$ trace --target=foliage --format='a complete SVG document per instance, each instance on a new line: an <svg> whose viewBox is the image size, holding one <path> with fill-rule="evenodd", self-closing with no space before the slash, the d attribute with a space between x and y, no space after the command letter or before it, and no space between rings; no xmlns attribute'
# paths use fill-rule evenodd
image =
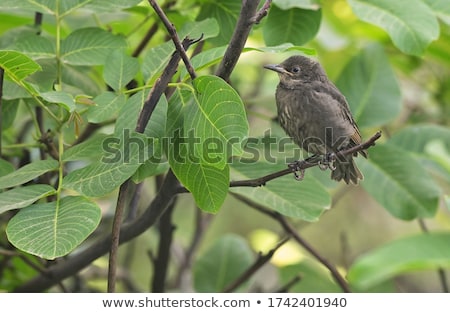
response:
<svg viewBox="0 0 450 313"><path fill-rule="evenodd" d="M147 229L160 240L148 245L158 244L158 253L154 259L153 290L220 292L237 280L240 291L252 290L243 273L267 254L261 267L271 259L278 284L266 292L284 288L298 274L306 276L292 287L292 291L335 292L348 287L356 291L392 291L397 277L419 270L441 270L450 266L448 193L450 189L450 7L440 0L411 0L261 1L255 19L246 22L253 27L244 49L230 52L238 62L230 79L216 75L240 32L237 22L246 3L236 0L195 0L161 1L161 7L178 32L178 38L202 39L187 51L197 77L192 77L182 60L146 120L142 120L151 98L178 53L160 19L146 1L64 0L3 0L0 4L0 66L2 77L1 90L0 231L0 290L44 290L53 285L34 285L32 277L48 274L31 271L21 262L65 257L76 265L59 272L59 281L75 274L106 253L109 241L95 235L110 235L109 218L124 200L127 216L122 228L123 242L132 241ZM341 186L316 169L307 169L304 181L296 183L291 174L268 182L264 187L230 187L230 182L249 181L286 168L287 160L301 158L301 153L271 120L276 115L273 96L277 77L262 74L262 64L280 61L290 54L316 54L346 98L365 139L381 128L384 137L369 149L369 159L356 159L365 177L360 187ZM344 263L340 257L313 247L292 224L320 226L329 213L352 206L363 212L373 207L388 212L392 222L421 223L422 230L414 228L413 234L396 233L392 238L380 237L375 245L369 241ZM228 224L230 235L214 224L216 241L205 235L205 223L217 212L216 223L227 225L227 212L237 207L241 211L253 206L252 216L262 213L272 218L261 227L244 220L244 211ZM266 228L280 241L287 233L299 246L272 243L275 255L260 250L245 238L256 228ZM183 245L182 265L171 262L167 252L171 244ZM287 248L303 256L295 260L276 262ZM185 219L195 213L196 227L177 220L177 213ZM344 206L337 202L344 193L353 197ZM88 278L81 290L96 289ZM86 249L101 251L82 259ZM332 258L331 267L320 257L321 253ZM193 274L188 287L181 283L184 277ZM425 234L425 217L434 230ZM340 283L337 265L347 274ZM273 223L280 225L284 232L275 234ZM180 193L191 193L193 210L187 208L191 198ZM137 278L136 290L146 290ZM266 137L263 129L269 125L272 130ZM147 191L157 185L157 193ZM141 276L130 267L131 275ZM160 216L159 227L152 227ZM174 236L173 223L179 224ZM261 14L267 4L268 15ZM137 257L137 251L126 258ZM369 223L367 218L357 223Z"/></svg>

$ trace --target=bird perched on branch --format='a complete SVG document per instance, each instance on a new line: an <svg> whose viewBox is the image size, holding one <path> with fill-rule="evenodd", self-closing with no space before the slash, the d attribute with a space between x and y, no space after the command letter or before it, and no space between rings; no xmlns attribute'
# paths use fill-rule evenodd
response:
<svg viewBox="0 0 450 313"><path fill-rule="evenodd" d="M337 158L333 164L327 162L327 158L330 154L353 147L361 143L361 135L350 111L347 101L334 84L330 81L321 65L312 59L298 55L289 58L280 64L263 66L267 69L272 70L278 73L280 80L276 90L276 99L278 114L278 119L282 127L293 140L297 144L309 153L313 153L315 157L322 157L322 162L332 169L331 178L338 181L343 180L348 184L351 182L355 184L364 177L352 159L358 153ZM360 154L367 158L367 152L363 149Z"/></svg>

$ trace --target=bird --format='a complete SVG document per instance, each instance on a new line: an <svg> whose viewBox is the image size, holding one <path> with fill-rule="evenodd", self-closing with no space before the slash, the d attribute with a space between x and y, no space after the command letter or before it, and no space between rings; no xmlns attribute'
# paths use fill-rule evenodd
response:
<svg viewBox="0 0 450 313"><path fill-rule="evenodd" d="M359 181L363 179L363 175L354 162L353 157L357 156L358 152L338 158L331 164L326 162L328 157L333 153L354 147L363 141L357 125L352 115L346 98L329 79L320 63L311 58L301 55L294 55L279 64L267 64L264 68L277 72L279 76L279 83L277 87L275 96L279 123L296 144L315 157L322 157L322 162L331 169L331 179L338 181L344 180L347 185L351 183L357 185ZM367 150L359 150L360 154L367 158Z"/></svg>

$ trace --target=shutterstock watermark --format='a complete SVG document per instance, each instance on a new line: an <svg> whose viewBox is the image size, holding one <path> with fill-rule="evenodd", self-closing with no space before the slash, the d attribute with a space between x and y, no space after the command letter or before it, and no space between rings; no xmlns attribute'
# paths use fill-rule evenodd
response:
<svg viewBox="0 0 450 313"><path fill-rule="evenodd" d="M274 136L270 129L265 131L263 137L248 137L243 140L237 137L232 137L225 141L215 137L199 138L192 129L186 133L179 130L175 131L171 137L153 138L144 136L125 128L120 136L110 136L104 139L101 146L103 152L101 161L105 163L127 163L136 162L140 163L149 162L157 164L167 162L168 158L177 163L200 163L205 162L212 164L227 162L238 162L250 164L259 161L275 164L280 162L289 163L302 159L306 156L305 151L293 142L291 138L286 136L282 137ZM350 138L339 137L329 145L319 138L308 137L304 140L303 146L308 147L308 152L321 151L327 151L324 147L334 147L335 151L345 148ZM243 151L240 156L231 158L234 151ZM332 139L332 129L327 130L326 138Z"/></svg>

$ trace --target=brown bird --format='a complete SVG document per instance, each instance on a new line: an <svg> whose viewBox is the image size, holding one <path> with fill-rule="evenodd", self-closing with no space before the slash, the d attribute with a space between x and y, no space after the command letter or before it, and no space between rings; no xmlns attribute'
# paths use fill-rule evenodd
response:
<svg viewBox="0 0 450 313"><path fill-rule="evenodd" d="M276 90L276 99L279 123L289 136L301 147L308 152L318 156L322 156L325 164L328 153L333 153L353 147L361 143L361 135L351 113L346 99L332 82L328 78L323 68L318 62L306 57L298 55L289 58L280 64L276 65L266 65L265 68L275 71L279 74L280 81ZM357 184L363 177L353 160L357 153L334 160L334 165L330 166L332 170L331 178L338 181L343 180L348 184L351 182ZM360 154L367 158L367 152L363 150Z"/></svg>

